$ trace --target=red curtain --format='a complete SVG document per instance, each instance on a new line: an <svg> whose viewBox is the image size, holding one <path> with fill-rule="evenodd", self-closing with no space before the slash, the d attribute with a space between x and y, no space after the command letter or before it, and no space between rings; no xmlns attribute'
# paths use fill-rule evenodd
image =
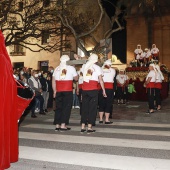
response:
<svg viewBox="0 0 170 170"><path fill-rule="evenodd" d="M129 83L130 83L134 82L134 86L136 91L136 93L134 93L130 94L129 99L131 100L146 101L147 101L146 87L145 89L143 86L143 85L145 81L145 80L141 82L138 78L135 80L135 81L131 79L130 79ZM168 93L169 89L168 86L168 82L163 82L162 85L161 93L161 97L162 99L166 99L168 97Z"/></svg>
<svg viewBox="0 0 170 170"><path fill-rule="evenodd" d="M0 91L1 95L0 96L0 170L2 170L6 169L10 167L10 163L18 161L18 119L21 115L22 114L21 112L18 116L17 109L17 104L16 106L17 100L17 88L16 83L13 77L13 71L11 62L5 47L4 38L2 33L0 30Z"/></svg>

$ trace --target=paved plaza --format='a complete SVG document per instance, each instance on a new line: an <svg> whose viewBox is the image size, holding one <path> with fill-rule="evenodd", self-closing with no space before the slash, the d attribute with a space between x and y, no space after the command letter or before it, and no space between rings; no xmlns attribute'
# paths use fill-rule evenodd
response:
<svg viewBox="0 0 170 170"><path fill-rule="evenodd" d="M162 110L154 113L150 115L146 115L145 113L147 109L147 102L130 101L127 105L121 105L113 104L113 124L109 125L99 124L97 118L95 128L97 132L90 134L85 133L81 135L80 130L80 120L79 109L72 109L70 124L71 130L66 132L58 132L54 131L55 127L53 124L54 111L50 111L46 116L39 115L36 119L31 118L29 113L20 125L19 130L19 160L16 164L11 164L11 168L8 170L44 170L42 169L51 170L105 170L109 169L116 170L170 170L170 97L162 102Z"/></svg>

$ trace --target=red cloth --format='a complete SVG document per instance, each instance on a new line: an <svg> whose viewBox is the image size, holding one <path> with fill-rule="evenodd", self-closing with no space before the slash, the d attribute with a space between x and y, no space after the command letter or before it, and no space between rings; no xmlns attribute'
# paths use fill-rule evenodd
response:
<svg viewBox="0 0 170 170"><path fill-rule="evenodd" d="M98 85L98 81L96 81L90 80L89 83L88 83L84 81L82 87L83 90L98 90L99 89Z"/></svg>
<svg viewBox="0 0 170 170"><path fill-rule="evenodd" d="M137 93L134 93L130 94L129 99L132 100L145 101L149 100L147 98L146 88L143 87L143 85L145 81L145 80L141 82L138 78L135 80L135 81L131 79L130 79L129 83L134 83L132 82L136 83L134 85L136 92ZM169 89L168 86L168 82L162 82L161 97L162 99L166 99L168 97L168 93Z"/></svg>
<svg viewBox="0 0 170 170"><path fill-rule="evenodd" d="M113 87L114 84L113 83L105 82L104 81L104 85L105 89L113 89L114 85Z"/></svg>
<svg viewBox="0 0 170 170"><path fill-rule="evenodd" d="M162 83L158 82L159 83L155 83L155 88L162 89Z"/></svg>
<svg viewBox="0 0 170 170"><path fill-rule="evenodd" d="M10 163L18 161L18 120L22 113L18 114L17 111L16 105L17 99L17 88L16 83L13 77L13 71L11 62L5 47L4 38L2 33L0 30L0 80L1 78L0 85L1 92L0 101L0 170L3 170L10 167Z"/></svg>
<svg viewBox="0 0 170 170"><path fill-rule="evenodd" d="M57 92L63 92L72 91L73 89L73 80L61 80L63 81L56 80L56 88Z"/></svg>

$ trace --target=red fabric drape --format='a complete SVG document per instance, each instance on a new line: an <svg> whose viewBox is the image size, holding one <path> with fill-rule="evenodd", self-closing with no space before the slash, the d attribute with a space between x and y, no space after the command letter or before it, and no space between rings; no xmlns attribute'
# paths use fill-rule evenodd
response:
<svg viewBox="0 0 170 170"><path fill-rule="evenodd" d="M131 79L130 79L129 83L135 82L134 83L136 84L134 84L136 92L137 93L134 93L130 94L129 99L132 100L145 101L149 100L147 99L146 88L143 87L143 85L145 81L145 80L141 82L138 78L135 80L135 81ZM168 97L168 93L169 89L168 86L168 82L162 82L161 97L162 99L166 99Z"/></svg>
<svg viewBox="0 0 170 170"><path fill-rule="evenodd" d="M0 83L0 94L1 92L0 99L0 170L2 170L6 169L10 167L10 163L18 161L18 119L21 114L18 116L16 105L17 99L17 88L16 83L13 77L13 71L10 59L6 50L4 39L2 32L0 30Z"/></svg>

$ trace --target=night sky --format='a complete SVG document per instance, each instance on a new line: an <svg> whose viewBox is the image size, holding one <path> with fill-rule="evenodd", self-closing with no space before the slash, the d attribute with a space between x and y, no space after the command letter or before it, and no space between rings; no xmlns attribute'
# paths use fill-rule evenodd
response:
<svg viewBox="0 0 170 170"><path fill-rule="evenodd" d="M123 14L120 14L119 17L119 21L122 26L124 26L124 29L120 31L116 32L112 34L112 54L116 55L120 60L122 63L126 63L127 60L126 59L127 42L126 27L126 22L123 17ZM114 5L116 6L118 0L102 0L103 7L104 7L109 17L110 17L114 16L115 12L115 8ZM117 24L114 24L113 27L113 29L115 29L117 28ZM126 8L122 7L123 10Z"/></svg>

